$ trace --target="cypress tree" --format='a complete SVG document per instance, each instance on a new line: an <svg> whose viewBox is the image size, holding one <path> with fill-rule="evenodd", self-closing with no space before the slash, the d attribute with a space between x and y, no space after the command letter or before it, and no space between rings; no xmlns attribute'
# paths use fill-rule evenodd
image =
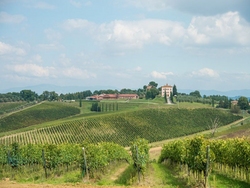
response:
<svg viewBox="0 0 250 188"><path fill-rule="evenodd" d="M164 95L165 103L167 103L167 97L166 92L165 90Z"/></svg>

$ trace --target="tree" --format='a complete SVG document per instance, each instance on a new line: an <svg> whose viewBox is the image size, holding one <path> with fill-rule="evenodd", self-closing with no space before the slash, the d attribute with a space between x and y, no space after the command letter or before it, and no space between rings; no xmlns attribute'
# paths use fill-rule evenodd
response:
<svg viewBox="0 0 250 188"><path fill-rule="evenodd" d="M50 92L49 100L51 101L56 100L58 100L58 95L55 91L51 91L53 92Z"/></svg>
<svg viewBox="0 0 250 188"><path fill-rule="evenodd" d="M94 102L96 103L92 103L91 111L93 111L100 112L101 110L100 105L99 107L98 102ZM106 112L107 110L107 105L106 107Z"/></svg>
<svg viewBox="0 0 250 188"><path fill-rule="evenodd" d="M30 90L23 90L19 92L21 93L20 94L23 99L23 100L28 101L32 101L36 100L37 97L38 99L38 95L34 92Z"/></svg>
<svg viewBox="0 0 250 188"><path fill-rule="evenodd" d="M148 83L150 84L148 85L155 87L156 89L158 85L159 84L153 81L152 81Z"/></svg>
<svg viewBox="0 0 250 188"><path fill-rule="evenodd" d="M79 103L79 107L82 107L82 99L80 99Z"/></svg>
<svg viewBox="0 0 250 188"><path fill-rule="evenodd" d="M241 96L238 100L238 107L239 105L240 109L245 110L249 109L249 102L247 98L243 96Z"/></svg>
<svg viewBox="0 0 250 188"><path fill-rule="evenodd" d="M188 95L193 96L199 98L201 98L201 95L199 91L197 90L193 91L195 92L190 92L190 94Z"/></svg>
<svg viewBox="0 0 250 188"><path fill-rule="evenodd" d="M42 100L48 100L49 98L49 91L43 91L43 92L40 97L41 97Z"/></svg>
<svg viewBox="0 0 250 188"><path fill-rule="evenodd" d="M159 90L155 88L151 88L150 90L146 91L146 96L145 94L146 99L153 99L159 94Z"/></svg>
<svg viewBox="0 0 250 188"><path fill-rule="evenodd" d="M215 104L213 97L212 99L212 107L214 107L214 102Z"/></svg>
<svg viewBox="0 0 250 188"><path fill-rule="evenodd" d="M164 91L164 95L165 103L167 103L167 98L166 91Z"/></svg>
<svg viewBox="0 0 250 188"><path fill-rule="evenodd" d="M231 105L231 112L234 113L239 114L240 112L240 107L236 105Z"/></svg>
<svg viewBox="0 0 250 188"><path fill-rule="evenodd" d="M172 103L173 101L173 93L171 91L170 95L170 99Z"/></svg>
<svg viewBox="0 0 250 188"><path fill-rule="evenodd" d="M50 91L44 91L40 96L41 99L44 100L50 100L48 101L58 100L58 94L54 91L48 92Z"/></svg>
<svg viewBox="0 0 250 188"><path fill-rule="evenodd" d="M173 88L173 96L176 96L178 94L176 85L174 85Z"/></svg>
<svg viewBox="0 0 250 188"><path fill-rule="evenodd" d="M217 129L220 125L220 121L218 117L216 117L213 121L211 118L211 125L209 125L209 129L211 130L212 137L214 137L214 135Z"/></svg>

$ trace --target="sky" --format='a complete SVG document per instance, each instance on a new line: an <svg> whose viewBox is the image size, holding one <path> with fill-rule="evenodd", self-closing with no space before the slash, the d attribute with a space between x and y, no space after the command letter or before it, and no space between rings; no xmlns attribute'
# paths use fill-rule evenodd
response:
<svg viewBox="0 0 250 188"><path fill-rule="evenodd" d="M51 84L59 86L80 86L85 90L91 87L111 89L119 89L126 88L135 89L142 88L151 81L155 81L160 86L167 84L176 85L178 89L205 90L217 90L222 91L246 89L250 89L250 15L249 11L250 5L250 0L188 0L102 0L0 0L0 92L11 88L32 86L44 84Z"/></svg>

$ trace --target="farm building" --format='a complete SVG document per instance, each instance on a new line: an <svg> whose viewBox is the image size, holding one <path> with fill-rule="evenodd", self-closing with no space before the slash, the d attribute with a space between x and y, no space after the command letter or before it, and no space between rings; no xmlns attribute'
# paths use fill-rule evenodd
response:
<svg viewBox="0 0 250 188"><path fill-rule="evenodd" d="M118 99L118 94L105 94L103 97L103 99Z"/></svg>
<svg viewBox="0 0 250 188"><path fill-rule="evenodd" d="M140 97L136 94L118 94L118 98L121 99L137 99Z"/></svg>
<svg viewBox="0 0 250 188"><path fill-rule="evenodd" d="M86 98L86 100L100 100L104 99L108 100L108 99L110 100L111 99L115 100L113 99L137 99L140 97L136 94L100 94L102 95L97 95L91 96Z"/></svg>

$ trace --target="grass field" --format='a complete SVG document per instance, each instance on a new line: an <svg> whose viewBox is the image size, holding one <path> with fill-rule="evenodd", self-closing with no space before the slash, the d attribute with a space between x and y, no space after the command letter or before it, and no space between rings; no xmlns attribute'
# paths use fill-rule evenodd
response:
<svg viewBox="0 0 250 188"><path fill-rule="evenodd" d="M5 103L0 103L0 108L2 112L8 111L15 108L26 104L28 102L9 102Z"/></svg>
<svg viewBox="0 0 250 188"><path fill-rule="evenodd" d="M66 106L61 103L46 102L34 106L30 108L14 113L0 119L0 132L4 132L8 131L15 130L33 125L55 120L59 119L78 114L81 112L78 108Z"/></svg>

